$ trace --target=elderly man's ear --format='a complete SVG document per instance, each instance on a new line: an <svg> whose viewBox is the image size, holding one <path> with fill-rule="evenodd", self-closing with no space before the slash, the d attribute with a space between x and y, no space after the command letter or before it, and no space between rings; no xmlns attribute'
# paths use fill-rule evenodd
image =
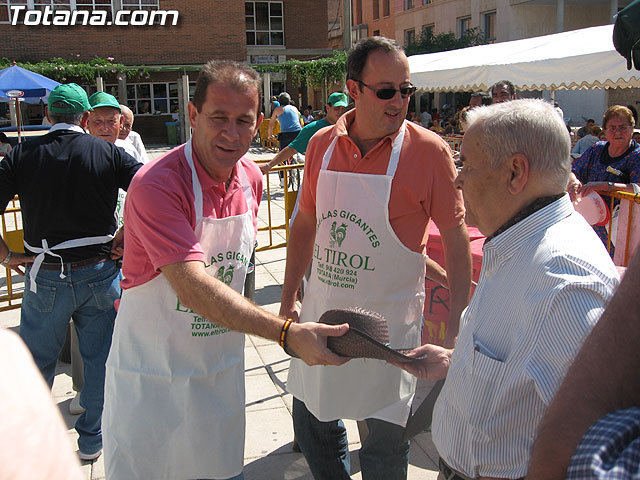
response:
<svg viewBox="0 0 640 480"><path fill-rule="evenodd" d="M511 195L518 195L523 192L529 181L530 168L528 160L523 154L516 154L507 159L510 176L508 183L508 190Z"/></svg>

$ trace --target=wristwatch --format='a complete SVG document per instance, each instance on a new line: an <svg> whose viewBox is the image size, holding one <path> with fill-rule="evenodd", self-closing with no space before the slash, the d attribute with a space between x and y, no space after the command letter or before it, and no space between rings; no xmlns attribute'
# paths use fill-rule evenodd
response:
<svg viewBox="0 0 640 480"><path fill-rule="evenodd" d="M7 265L11 259L12 255L12 254L11 250L9 250L7 255L4 260L3 259L0 263L0 265Z"/></svg>

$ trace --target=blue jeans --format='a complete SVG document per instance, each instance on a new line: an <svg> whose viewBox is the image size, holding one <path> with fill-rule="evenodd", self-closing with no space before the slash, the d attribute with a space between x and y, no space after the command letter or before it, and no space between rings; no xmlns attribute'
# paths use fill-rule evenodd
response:
<svg viewBox="0 0 640 480"><path fill-rule="evenodd" d="M75 427L79 435L78 446L80 451L91 455L102 448L101 422L104 394L105 365L111 344L115 315L114 300L120 297L120 272L114 261L108 260L72 271L65 265L65 278L61 279L59 270L40 270L37 277L37 294L29 290L30 267L25 272L25 291L22 302L20 334L33 355L36 364L51 388L54 379L56 362L65 341L68 321L72 317L78 335L80 352L84 365L84 385L80 397L80 404L86 411L78 418Z"/></svg>
<svg viewBox="0 0 640 480"><path fill-rule="evenodd" d="M309 412L304 403L294 397L293 402L293 418L295 434L301 450L307 461L315 480L350 480L350 461L346 431L342 420L322 422ZM362 444L359 454L362 478L366 480L405 480L407 476L409 453L409 442L402 442L404 427L376 419L365 419L370 432Z"/></svg>

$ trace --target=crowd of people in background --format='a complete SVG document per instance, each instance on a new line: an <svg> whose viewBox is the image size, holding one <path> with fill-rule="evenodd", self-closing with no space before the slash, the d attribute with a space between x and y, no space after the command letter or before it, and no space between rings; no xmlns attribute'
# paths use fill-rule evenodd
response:
<svg viewBox="0 0 640 480"><path fill-rule="evenodd" d="M431 108L426 104L421 106L419 114L415 110L409 110L406 119L444 136L462 137L466 129L465 121L467 112L476 107L511 100L516 98L515 88L511 82L504 80L495 84L490 88L489 93L481 92L474 92L470 95L468 104L459 103L454 106L445 103L440 108L436 107ZM597 141L606 141L606 133L602 127L597 125L595 120L590 117L582 127L570 126L563 117L563 113L557 102L553 102L554 109L564 120L570 135L572 147L571 154L573 158L577 158ZM636 127L638 123L638 112L632 105L627 105L634 118ZM636 129L633 134L633 139L640 142L640 130Z"/></svg>
<svg viewBox="0 0 640 480"><path fill-rule="evenodd" d="M414 110L410 110L407 116L407 120L411 121L444 136L462 136L465 131L465 124L466 114L469 110L479 106L492 104L515 98L515 88L511 82L503 80L492 86L488 93L482 92L474 92L470 95L468 105L460 103L454 106L446 104L439 108L435 107L431 108L426 104L422 106L419 114Z"/></svg>

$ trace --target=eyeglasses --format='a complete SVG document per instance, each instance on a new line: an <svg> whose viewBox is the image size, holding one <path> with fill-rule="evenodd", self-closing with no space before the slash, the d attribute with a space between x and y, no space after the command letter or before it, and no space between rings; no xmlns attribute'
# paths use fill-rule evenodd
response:
<svg viewBox="0 0 640 480"><path fill-rule="evenodd" d="M614 133L618 131L622 133L633 128L631 125L627 125L615 126L614 125L606 127L606 131L609 132Z"/></svg>
<svg viewBox="0 0 640 480"><path fill-rule="evenodd" d="M411 84L407 86L398 89L387 87L376 89L359 80L357 80L358 83L368 88L374 92L377 98L384 100L388 100L393 98L395 96L396 92L400 92L402 98L406 98L414 94L417 88Z"/></svg>

